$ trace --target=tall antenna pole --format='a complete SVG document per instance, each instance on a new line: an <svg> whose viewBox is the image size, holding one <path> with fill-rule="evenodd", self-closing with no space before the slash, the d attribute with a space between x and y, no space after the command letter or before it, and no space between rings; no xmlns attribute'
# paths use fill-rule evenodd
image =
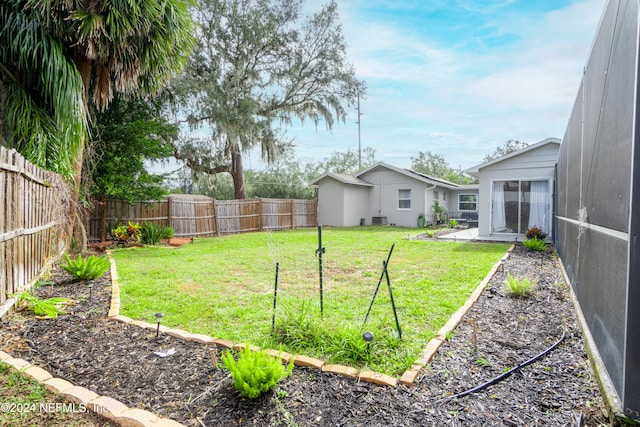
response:
<svg viewBox="0 0 640 427"><path fill-rule="evenodd" d="M358 90L357 99L357 110L358 118L357 122L358 126L358 171L362 171L361 144L361 139L360 124L361 120L360 103L360 99L359 92Z"/></svg>

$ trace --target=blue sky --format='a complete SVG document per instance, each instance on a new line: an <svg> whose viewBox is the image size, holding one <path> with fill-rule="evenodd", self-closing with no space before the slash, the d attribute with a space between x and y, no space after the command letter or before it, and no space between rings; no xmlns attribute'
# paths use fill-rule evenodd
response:
<svg viewBox="0 0 640 427"><path fill-rule="evenodd" d="M533 143L549 137L562 138L606 0L505 0L501 1L415 0L345 0L337 2L344 35L349 46L348 56L359 78L365 80L368 87L367 97L361 101L361 146L376 149L376 159L401 167L410 167L412 156L428 151L443 155L452 167L465 169L480 163L483 157L510 138ZM346 122L338 124L331 133L309 122L288 129L287 135L294 140L296 155L302 162L322 160L335 151L358 150L357 115L355 107ZM254 153L244 161L246 168L259 168L259 154ZM324 1L308 0L305 7L307 11L317 10Z"/></svg>

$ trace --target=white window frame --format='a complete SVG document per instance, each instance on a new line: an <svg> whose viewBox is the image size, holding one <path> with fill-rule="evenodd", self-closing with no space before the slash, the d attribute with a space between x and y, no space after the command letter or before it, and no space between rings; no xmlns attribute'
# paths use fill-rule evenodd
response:
<svg viewBox="0 0 640 427"><path fill-rule="evenodd" d="M398 192L398 210L411 210L411 189L399 189ZM408 207L403 207L402 204L404 202L408 202ZM403 192L407 192L409 194L403 194ZM402 196L404 195L405 197Z"/></svg>
<svg viewBox="0 0 640 427"><path fill-rule="evenodd" d="M478 195L476 194L459 194L458 197L458 210L462 212L477 212L478 204ZM474 209L461 209L460 203L475 203L476 208ZM468 202L470 201L461 202L460 198L464 196L471 196L475 197L475 202Z"/></svg>

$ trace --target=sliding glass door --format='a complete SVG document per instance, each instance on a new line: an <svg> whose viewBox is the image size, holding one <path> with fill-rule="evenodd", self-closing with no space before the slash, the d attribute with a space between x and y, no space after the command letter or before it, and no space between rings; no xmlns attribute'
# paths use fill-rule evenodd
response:
<svg viewBox="0 0 640 427"><path fill-rule="evenodd" d="M544 232L549 233L550 205L550 185L548 180L531 181L517 180L509 181L494 181L492 185L492 223L491 227L492 233L511 233L524 234L528 228L535 226L541 228Z"/></svg>

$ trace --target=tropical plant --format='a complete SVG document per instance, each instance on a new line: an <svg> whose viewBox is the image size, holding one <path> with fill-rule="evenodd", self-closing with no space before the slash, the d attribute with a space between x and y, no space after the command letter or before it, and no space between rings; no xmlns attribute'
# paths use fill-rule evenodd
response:
<svg viewBox="0 0 640 427"><path fill-rule="evenodd" d="M140 228L140 240L143 244L156 245L163 239L171 238L174 234L173 228L169 227L163 227L158 225L154 223L144 223Z"/></svg>
<svg viewBox="0 0 640 427"><path fill-rule="evenodd" d="M30 294L27 290L16 296L19 303L23 305L25 309L32 311L35 315L44 316L51 318L56 318L59 314L64 313L62 306L68 302L68 298L58 297L49 298L44 300L35 296Z"/></svg>
<svg viewBox="0 0 640 427"><path fill-rule="evenodd" d="M86 132L86 111L83 100L83 83L74 62L66 53L64 44L46 30L40 16L28 7L26 0L7 0L0 3L0 90L0 142L4 145L17 150L28 160L38 166L60 173L67 177L73 176L75 156L81 148Z"/></svg>
<svg viewBox="0 0 640 427"><path fill-rule="evenodd" d="M111 232L113 239L116 243L124 245L129 244L134 244L140 242L140 238L141 230L140 232L141 225L137 223L133 223L129 221L126 225L120 225L114 228Z"/></svg>
<svg viewBox="0 0 640 427"><path fill-rule="evenodd" d="M544 251L546 248L546 242L543 240L534 237L524 241L523 240L523 244L528 250L533 251Z"/></svg>
<svg viewBox="0 0 640 427"><path fill-rule="evenodd" d="M532 294L535 290L536 280L527 278L521 279L517 277L513 277L511 273L507 273L507 278L503 282L508 292L514 296L519 297L526 297Z"/></svg>
<svg viewBox="0 0 640 427"><path fill-rule="evenodd" d="M537 238L538 239L543 240L547 237L547 233L544 232L541 228L534 226L533 226L526 230L526 238L529 239Z"/></svg>
<svg viewBox="0 0 640 427"><path fill-rule="evenodd" d="M93 255L83 259L79 253L77 259L73 260L70 258L68 254L64 254L67 265L61 265L62 268L73 277L80 280L94 280L100 277L108 271L110 267L110 261L105 256L97 257Z"/></svg>
<svg viewBox="0 0 640 427"><path fill-rule="evenodd" d="M263 351L257 351L251 350L247 344L236 362L231 351L226 351L222 356L222 360L225 367L230 371L234 381L234 387L240 392L242 396L252 399L256 398L261 394L275 388L278 382L290 374L294 366L294 361L292 357L287 367L284 366L280 359L270 355Z"/></svg>

